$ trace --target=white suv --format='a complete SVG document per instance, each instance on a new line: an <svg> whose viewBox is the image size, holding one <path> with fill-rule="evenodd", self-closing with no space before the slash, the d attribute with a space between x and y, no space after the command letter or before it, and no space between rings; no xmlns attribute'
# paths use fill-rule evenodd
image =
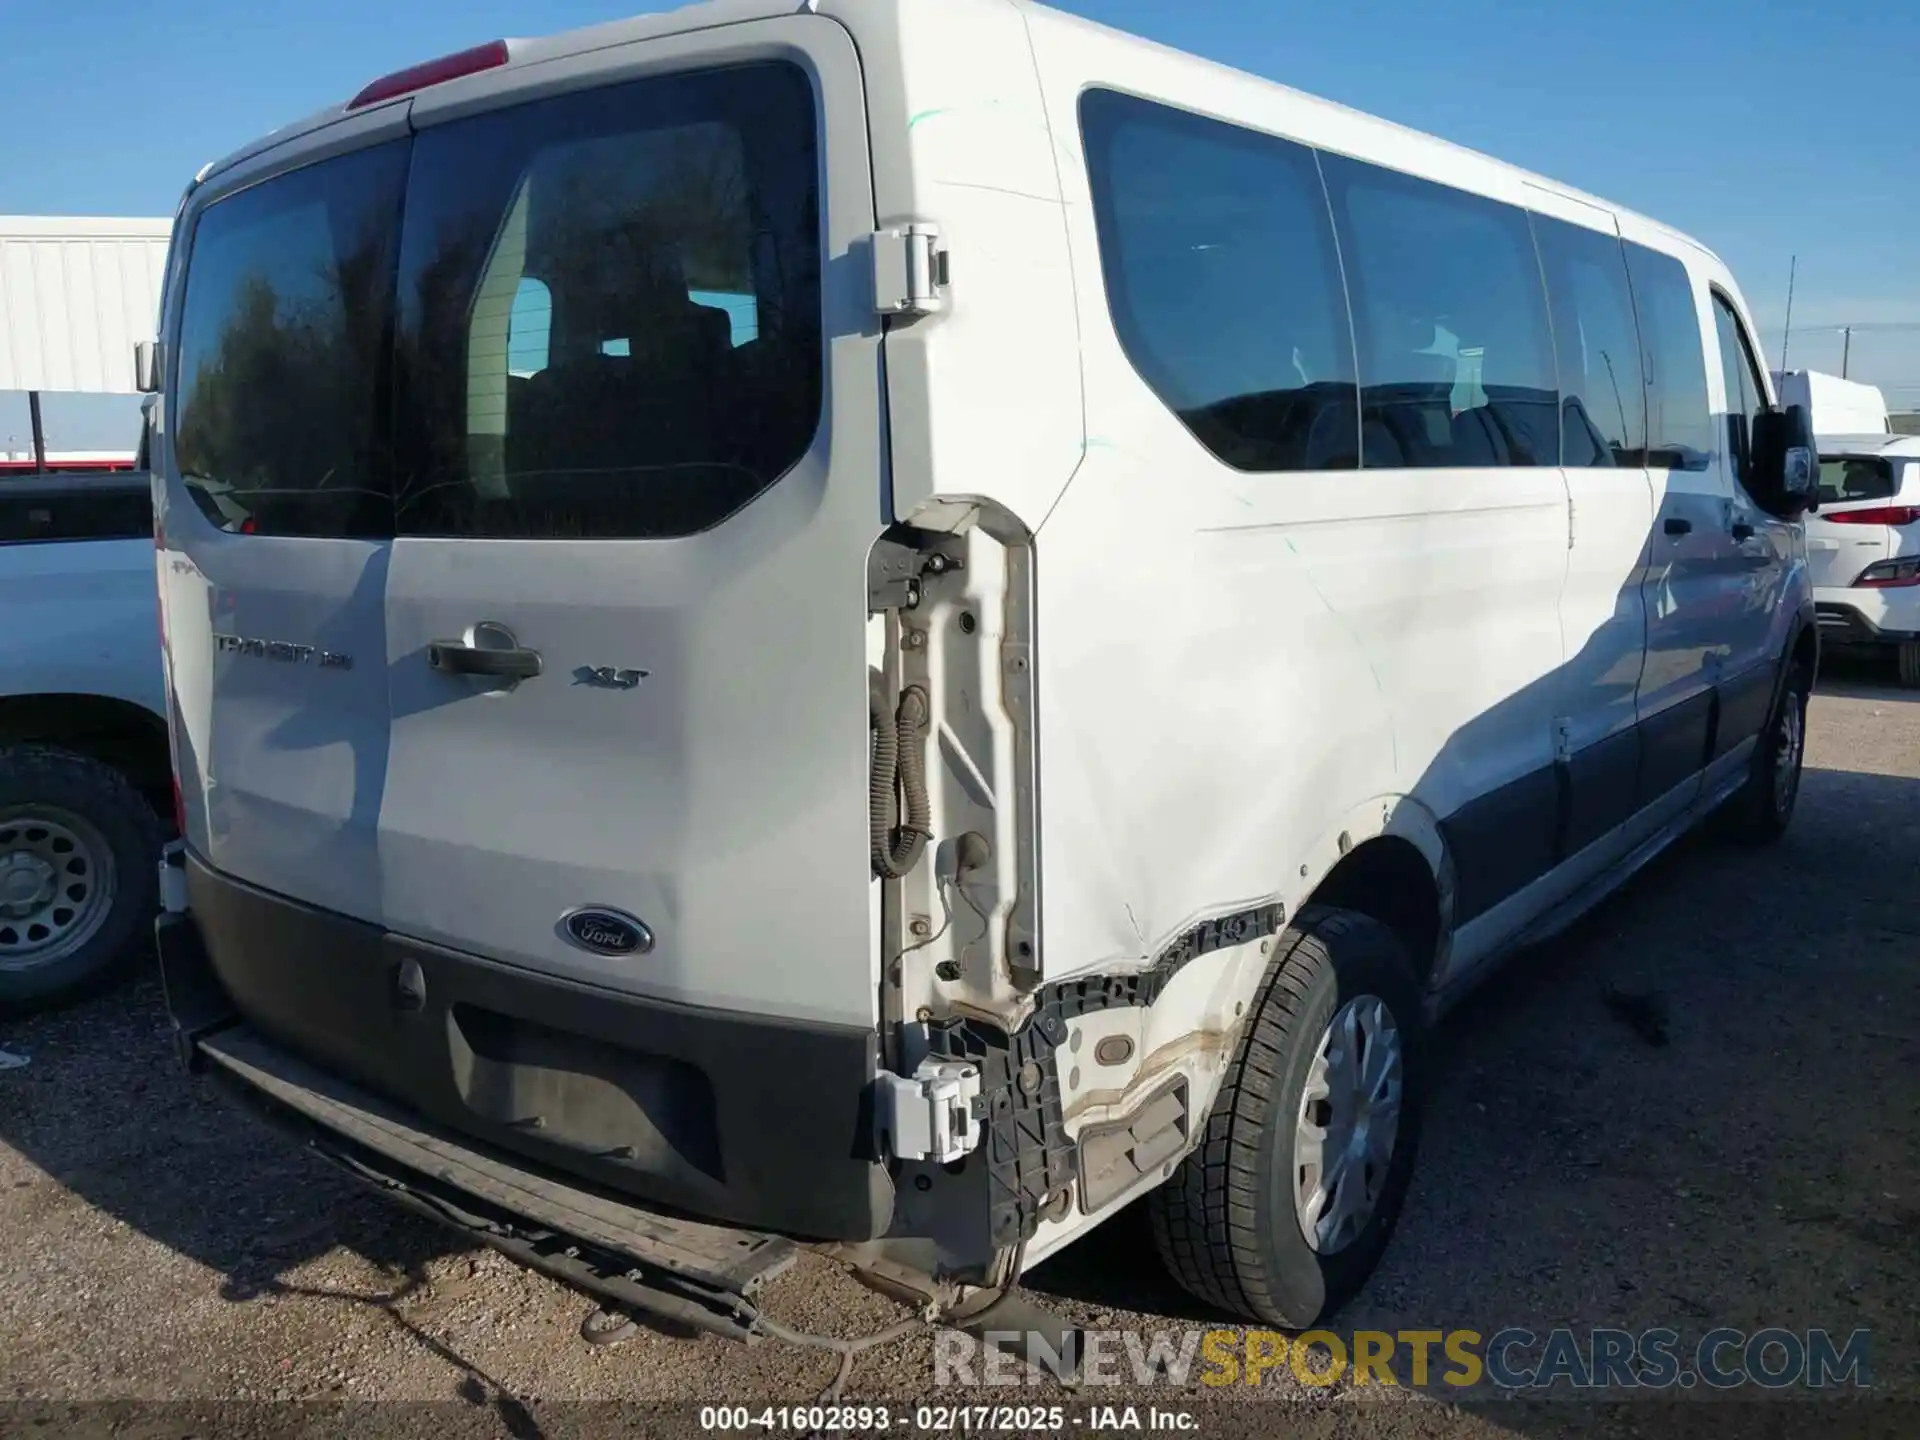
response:
<svg viewBox="0 0 1920 1440"><path fill-rule="evenodd" d="M1823 639L1835 645L1890 646L1897 651L1900 683L1920 687L1920 437L1873 434L1820 437L1819 512L1806 518L1809 559Z"/></svg>

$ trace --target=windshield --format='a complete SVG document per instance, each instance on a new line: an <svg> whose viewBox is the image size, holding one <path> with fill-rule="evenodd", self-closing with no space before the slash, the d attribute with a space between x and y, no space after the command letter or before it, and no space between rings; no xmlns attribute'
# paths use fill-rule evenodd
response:
<svg viewBox="0 0 1920 1440"><path fill-rule="evenodd" d="M1881 457L1849 456L1821 456L1818 497L1822 505L1890 498L1898 492L1894 463Z"/></svg>

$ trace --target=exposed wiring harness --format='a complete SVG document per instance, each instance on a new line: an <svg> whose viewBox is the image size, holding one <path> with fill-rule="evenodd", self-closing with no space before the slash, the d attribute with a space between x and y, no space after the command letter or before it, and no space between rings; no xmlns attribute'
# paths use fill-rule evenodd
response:
<svg viewBox="0 0 1920 1440"><path fill-rule="evenodd" d="M770 1337L799 1347L822 1350L838 1354L840 1358L836 1373L817 1399L817 1403L830 1405L839 1403L858 1354L910 1337L935 1322L929 1314L922 1313L873 1334L849 1339L817 1335L792 1328L763 1315L756 1320L756 1328Z"/></svg>
<svg viewBox="0 0 1920 1440"><path fill-rule="evenodd" d="M870 844L873 872L881 878L898 879L909 873L918 862L932 831L931 803L925 773L924 736L930 722L930 703L924 688L910 685L900 696L897 709L889 716L886 699L876 684L870 691L870 723L873 734L870 773Z"/></svg>
<svg viewBox="0 0 1920 1440"><path fill-rule="evenodd" d="M821 1335L791 1327L770 1317L748 1301L750 1330L765 1337L802 1348L825 1351L840 1356L834 1375L814 1403L829 1407L840 1403L858 1355L903 1340L939 1323L938 1309L932 1303L908 1319L868 1335L848 1338ZM639 1324L632 1318L614 1311L599 1310L589 1314L581 1326L582 1337L595 1344L615 1343L636 1333ZM969 1317L978 1317L992 1310L1011 1293L1020 1276L1025 1248L1024 1241L1013 1255L1005 1281L995 1288L986 1303L969 1307ZM837 1427L828 1427L811 1432L815 1435L837 1434ZM594 1325L601 1318L616 1319L612 1325Z"/></svg>

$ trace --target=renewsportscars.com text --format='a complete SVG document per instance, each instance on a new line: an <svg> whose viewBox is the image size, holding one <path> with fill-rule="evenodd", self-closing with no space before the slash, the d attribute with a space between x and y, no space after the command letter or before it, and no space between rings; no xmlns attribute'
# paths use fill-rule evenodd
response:
<svg viewBox="0 0 1920 1440"><path fill-rule="evenodd" d="M1833 1390L1870 1388L1871 1332L1720 1327L1689 1337L1668 1326L1635 1331L1613 1328L1535 1330L1511 1326L1491 1333L1467 1329L1334 1332L1316 1329L1294 1337L1266 1330L1081 1331L1063 1354L1028 1350L1038 1364L1031 1368L1016 1358L1022 1337L989 1335L988 1347L959 1331L942 1331L935 1341L935 1386L1012 1386L1048 1383L1048 1373L1076 1372L1081 1385L1232 1387L1296 1381L1307 1386L1393 1386L1576 1392L1755 1388Z"/></svg>

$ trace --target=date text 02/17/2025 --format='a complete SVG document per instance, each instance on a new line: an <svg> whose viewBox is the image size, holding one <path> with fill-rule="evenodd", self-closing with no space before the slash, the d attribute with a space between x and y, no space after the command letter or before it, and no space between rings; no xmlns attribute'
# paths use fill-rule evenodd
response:
<svg viewBox="0 0 1920 1440"><path fill-rule="evenodd" d="M817 1433L830 1430L845 1433L881 1433L888 1432L1018 1434L1117 1431L1193 1432L1199 1428L1197 1418L1187 1410L1155 1406L1097 1405L1081 1410L1058 1405L1044 1406L939 1403L899 1409L871 1404L815 1404L767 1406L703 1406L697 1419L702 1432Z"/></svg>

